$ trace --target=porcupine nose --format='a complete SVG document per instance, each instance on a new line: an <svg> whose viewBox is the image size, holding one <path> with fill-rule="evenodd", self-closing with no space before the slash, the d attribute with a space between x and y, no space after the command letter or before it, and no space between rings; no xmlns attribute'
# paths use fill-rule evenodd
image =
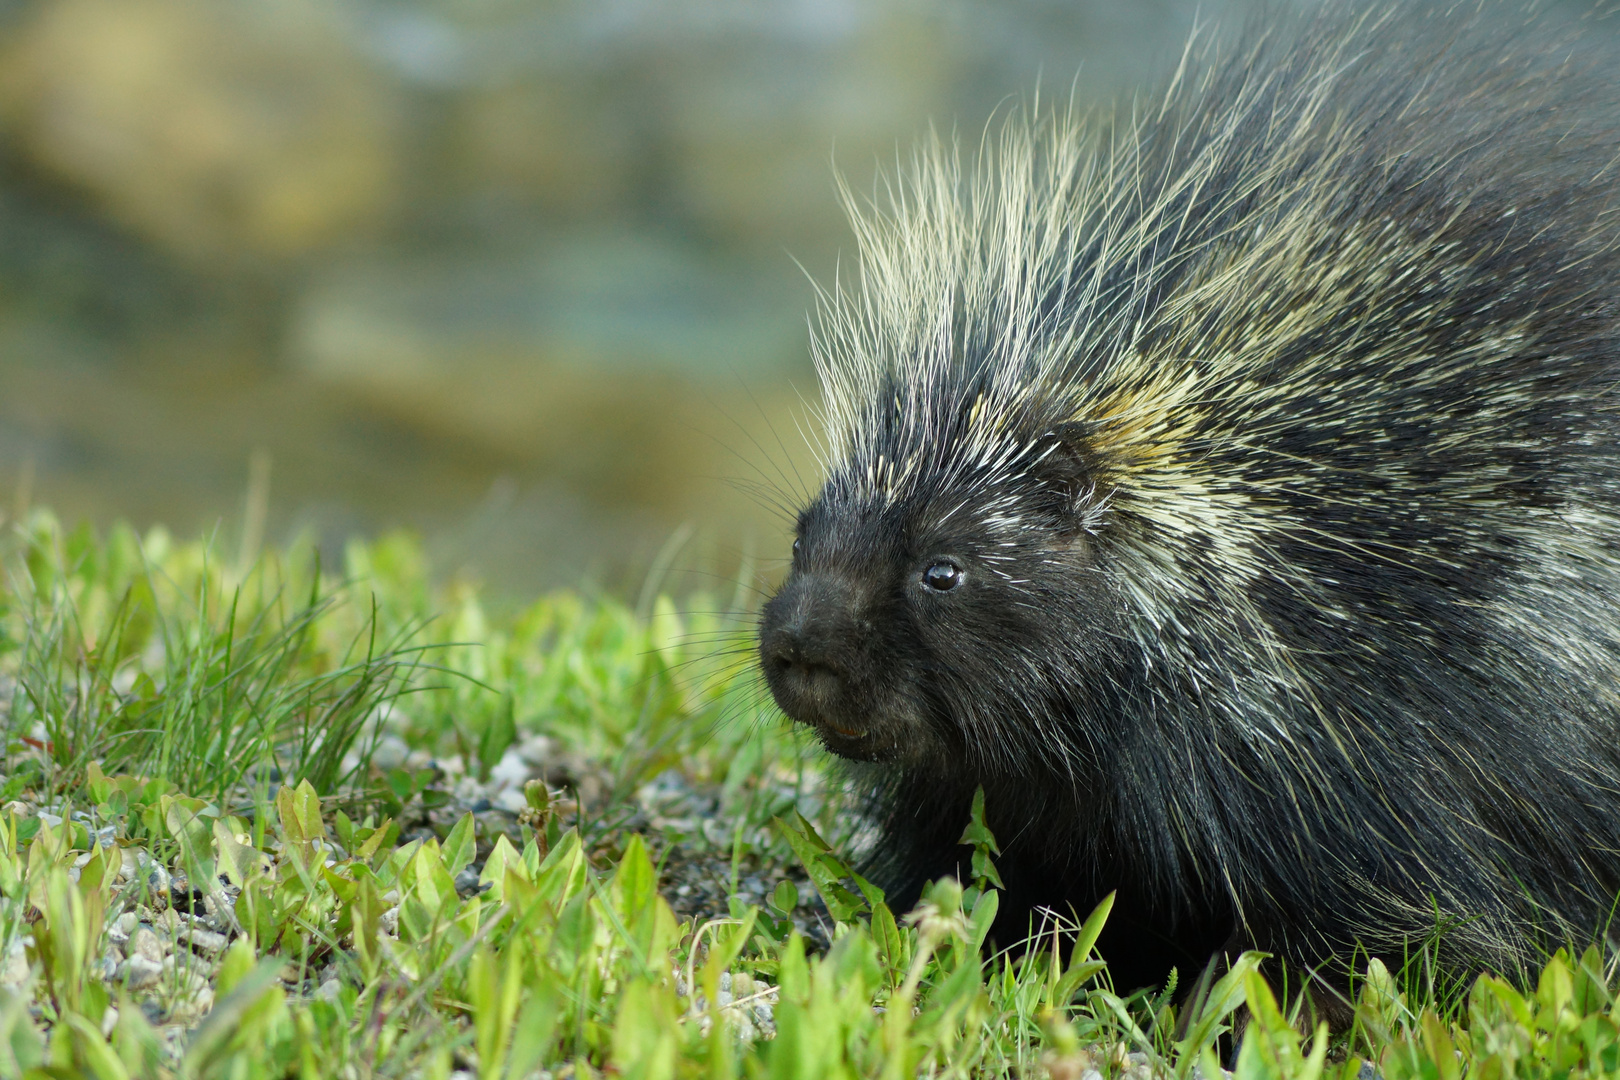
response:
<svg viewBox="0 0 1620 1080"><path fill-rule="evenodd" d="M774 674L795 704L828 702L837 695L844 681L837 668L805 649L802 638L790 632L784 632L773 637L763 650L768 671Z"/></svg>
<svg viewBox="0 0 1620 1080"><path fill-rule="evenodd" d="M847 587L829 577L804 575L790 580L765 608L760 637L761 663L776 701L793 719L821 727L838 708L847 686L847 670L837 653L848 646L853 625L853 599Z"/></svg>

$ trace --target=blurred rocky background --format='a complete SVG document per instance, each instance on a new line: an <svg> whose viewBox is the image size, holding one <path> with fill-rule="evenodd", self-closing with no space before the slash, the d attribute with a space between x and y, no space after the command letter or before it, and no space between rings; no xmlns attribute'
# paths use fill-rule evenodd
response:
<svg viewBox="0 0 1620 1080"><path fill-rule="evenodd" d="M424 531L440 561L517 591L585 580L625 591L665 564L728 577L753 553L768 570L785 551L783 500L791 501L815 473L800 427L815 390L805 343L812 277L827 282L850 242L832 182L834 163L860 190L931 122L975 140L989 118L1035 91L1095 100L1155 79L1174 62L1194 20L1231 23L1249 12L1241 0L138 0L0 0L0 512L41 500L68 517L218 531L230 543L311 530L333 549L348 535L406 525Z"/></svg>

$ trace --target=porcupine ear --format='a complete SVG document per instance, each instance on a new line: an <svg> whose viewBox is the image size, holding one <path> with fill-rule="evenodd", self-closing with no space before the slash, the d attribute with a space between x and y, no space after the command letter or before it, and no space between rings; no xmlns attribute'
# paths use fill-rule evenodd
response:
<svg viewBox="0 0 1620 1080"><path fill-rule="evenodd" d="M1038 486L1042 508L1050 514L1060 535L1076 537L1093 532L1101 513L1096 480L1097 472L1090 444L1087 426L1079 422L1067 422L1054 426L1037 442L1036 461L1030 473Z"/></svg>

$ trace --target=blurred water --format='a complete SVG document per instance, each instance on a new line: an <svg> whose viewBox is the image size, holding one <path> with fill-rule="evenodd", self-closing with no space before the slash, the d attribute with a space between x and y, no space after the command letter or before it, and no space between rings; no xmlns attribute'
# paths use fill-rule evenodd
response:
<svg viewBox="0 0 1620 1080"><path fill-rule="evenodd" d="M441 561L522 591L586 578L630 590L684 522L696 528L677 563L727 577L749 551L774 559L784 548L781 506L814 479L799 427L814 391L805 347L811 276L827 282L849 240L832 182L834 161L859 190L932 122L974 138L992 116L1036 91L1092 101L1155 80L1176 58L1195 21L1230 24L1253 14L1240 0L523 0L15 0L0 4L0 509L32 497L75 517L237 532L252 457L269 464L268 536L312 529L334 550L347 535L405 525L426 531Z"/></svg>

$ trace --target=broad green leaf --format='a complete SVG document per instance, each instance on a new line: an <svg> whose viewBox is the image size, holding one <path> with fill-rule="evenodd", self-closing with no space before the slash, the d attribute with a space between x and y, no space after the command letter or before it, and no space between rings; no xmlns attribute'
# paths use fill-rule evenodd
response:
<svg viewBox="0 0 1620 1080"><path fill-rule="evenodd" d="M971 807L970 820L958 842L959 844L981 846L993 854L1001 854L994 837L985 822L984 810L985 800L984 791L982 785L976 788Z"/></svg>
<svg viewBox="0 0 1620 1080"><path fill-rule="evenodd" d="M183 1066L194 1075L205 1074L212 1064L229 1054L233 1036L244 1034L244 1018L252 1011L269 1006L279 1006L283 996L278 980L285 961L277 957L266 957L239 979L235 980L229 992L220 999L191 1037L183 1061Z"/></svg>
<svg viewBox="0 0 1620 1080"><path fill-rule="evenodd" d="M611 892L615 899L617 908L628 925L634 923L656 896L656 873L640 833L633 833L630 837L613 878Z"/></svg>
<svg viewBox="0 0 1620 1080"><path fill-rule="evenodd" d="M446 838L440 856L445 870L452 879L464 869L471 864L476 854L475 823L474 817L470 812L463 815Z"/></svg>
<svg viewBox="0 0 1620 1080"><path fill-rule="evenodd" d="M549 982L541 982L532 986L529 996L518 1017L508 1059L507 1075L513 1078L522 1078L530 1076L550 1052L561 1010L560 996L557 987Z"/></svg>
<svg viewBox="0 0 1620 1080"><path fill-rule="evenodd" d="M123 1061L103 1037L99 1027L77 1013L69 1013L64 1019L71 1030L75 1057L84 1062L96 1080L128 1080L130 1075Z"/></svg>
<svg viewBox="0 0 1620 1080"><path fill-rule="evenodd" d="M1110 891L1088 916L1077 936L1072 954L1074 962L1086 959L1094 948L1112 909L1116 894Z"/></svg>
<svg viewBox="0 0 1620 1080"><path fill-rule="evenodd" d="M675 1014L671 993L653 986L644 980L635 978L623 991L613 1029L612 1046L612 1062L623 1080L673 1080L676 1073L677 1049Z"/></svg>
<svg viewBox="0 0 1620 1080"><path fill-rule="evenodd" d="M891 990L899 987L912 960L907 940L886 904L881 902L873 907L870 931Z"/></svg>
<svg viewBox="0 0 1620 1080"><path fill-rule="evenodd" d="M1244 1003L1250 977L1258 978L1257 972L1267 955L1253 950L1243 952L1205 994L1195 997L1184 1006L1192 1015L1184 1022L1186 1034L1178 1043L1181 1054L1182 1073L1191 1068L1194 1054L1212 1045L1226 1027L1227 1019ZM1073 955L1077 959L1083 955L1077 946ZM1104 902L1111 903L1113 894Z"/></svg>
<svg viewBox="0 0 1620 1080"><path fill-rule="evenodd" d="M852 874L849 868L829 852L830 848L804 817L795 810L792 818L779 817L774 819L779 831L799 859L835 921L842 923L853 922L866 908L865 901L842 885L842 879Z"/></svg>
<svg viewBox="0 0 1620 1080"><path fill-rule="evenodd" d="M974 903L969 922L969 941L974 950L982 947L992 928L999 909L1000 893L993 889L980 894Z"/></svg>

